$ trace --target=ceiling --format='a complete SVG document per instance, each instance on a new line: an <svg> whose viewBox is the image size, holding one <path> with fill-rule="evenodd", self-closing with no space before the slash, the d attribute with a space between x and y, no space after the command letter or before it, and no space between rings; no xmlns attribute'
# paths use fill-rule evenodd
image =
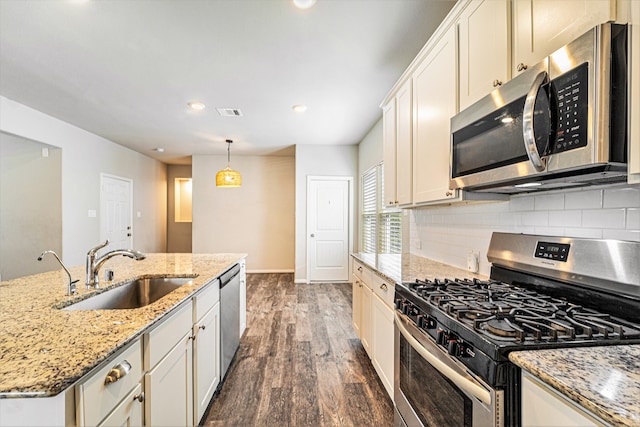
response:
<svg viewBox="0 0 640 427"><path fill-rule="evenodd" d="M320 0L308 10L297 9L287 0L0 0L0 95L23 104L169 164L190 164L192 155L226 154L225 139L233 139L232 155L265 155L291 152L290 147L297 144L349 145L359 143L381 116L379 104L451 8L456 0ZM216 108L240 109L242 117L222 117ZM197 99L207 105L201 112L192 111L186 104ZM307 111L299 114L291 110L294 103L307 105ZM165 152L153 151L160 146Z"/></svg>

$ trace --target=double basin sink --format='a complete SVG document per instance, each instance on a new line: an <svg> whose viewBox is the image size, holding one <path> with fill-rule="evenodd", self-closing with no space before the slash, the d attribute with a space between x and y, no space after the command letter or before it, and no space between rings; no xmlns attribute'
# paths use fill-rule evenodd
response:
<svg viewBox="0 0 640 427"><path fill-rule="evenodd" d="M128 281L121 285L85 299L63 308L63 310L75 310L130 309L141 308L154 302L186 284L192 284L194 277L152 277L150 278L140 278Z"/></svg>

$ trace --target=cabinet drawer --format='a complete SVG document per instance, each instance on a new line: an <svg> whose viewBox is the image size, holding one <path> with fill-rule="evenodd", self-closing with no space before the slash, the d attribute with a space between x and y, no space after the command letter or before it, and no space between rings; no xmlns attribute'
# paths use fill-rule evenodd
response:
<svg viewBox="0 0 640 427"><path fill-rule="evenodd" d="M371 276L372 274L370 269L362 263L355 259L353 259L353 274L361 280L371 288Z"/></svg>
<svg viewBox="0 0 640 427"><path fill-rule="evenodd" d="M392 282L386 281L382 278L376 274L374 274L372 284L373 291L384 301L386 305L393 309L394 306L394 300L395 286Z"/></svg>
<svg viewBox="0 0 640 427"><path fill-rule="evenodd" d="M140 339L135 342L109 361L103 368L93 374L85 381L77 386L77 406L78 425L83 426L95 426L111 412L119 403L125 397L139 384L142 376L142 353ZM110 371L124 366L129 366L128 372L116 381L105 385L105 380Z"/></svg>
<svg viewBox="0 0 640 427"><path fill-rule="evenodd" d="M202 318L219 300L219 280L217 279L204 286L206 287L195 295L195 308L193 321L196 322Z"/></svg>
<svg viewBox="0 0 640 427"><path fill-rule="evenodd" d="M193 323L192 302L188 301L175 313L165 320L159 325L145 335L145 345L144 360L146 369L151 369L170 351L187 332L191 331Z"/></svg>

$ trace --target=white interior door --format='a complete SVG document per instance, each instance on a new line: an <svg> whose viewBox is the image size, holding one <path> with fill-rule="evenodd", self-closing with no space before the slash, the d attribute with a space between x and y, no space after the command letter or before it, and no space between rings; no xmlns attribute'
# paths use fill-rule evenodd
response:
<svg viewBox="0 0 640 427"><path fill-rule="evenodd" d="M351 178L345 177L308 177L307 210L308 214L307 221L308 275L309 281L348 281L349 277L350 221Z"/></svg>
<svg viewBox="0 0 640 427"><path fill-rule="evenodd" d="M101 235L101 242L108 238L110 242L108 250L119 249L129 249L133 247L132 210L132 181L128 179L102 174L101 175L101 209L100 213Z"/></svg>

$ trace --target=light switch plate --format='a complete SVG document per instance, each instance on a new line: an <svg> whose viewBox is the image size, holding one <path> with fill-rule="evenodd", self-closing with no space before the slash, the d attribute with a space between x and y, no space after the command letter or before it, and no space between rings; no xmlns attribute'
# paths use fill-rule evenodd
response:
<svg viewBox="0 0 640 427"><path fill-rule="evenodd" d="M93 218L97 217L97 211L95 210L88 210L88 216L89 218Z"/></svg>

